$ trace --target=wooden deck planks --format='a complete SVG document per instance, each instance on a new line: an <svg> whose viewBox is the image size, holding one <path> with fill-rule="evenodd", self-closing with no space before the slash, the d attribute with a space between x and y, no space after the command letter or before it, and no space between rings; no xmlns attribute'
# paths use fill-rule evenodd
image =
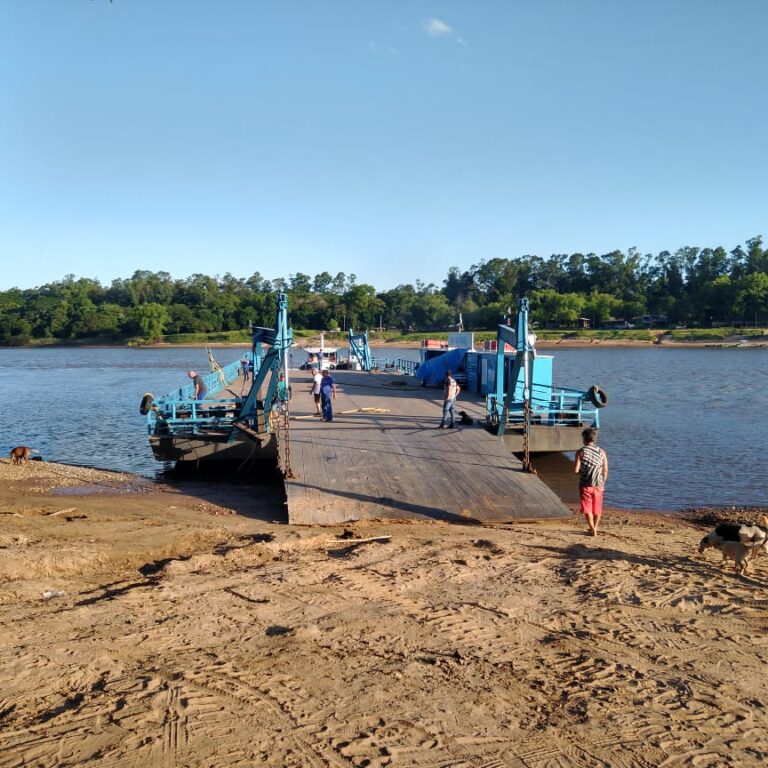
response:
<svg viewBox="0 0 768 768"><path fill-rule="evenodd" d="M300 524L332 524L362 518L428 518L459 521L496 522L564 517L570 514L555 494L536 477L522 472L520 462L504 447L503 442L478 425L438 431L443 396L439 390L411 386L395 387L392 382L409 381L388 375L341 371L334 373L338 391L332 423L306 417L314 411L308 374L293 372L291 411L291 457L295 478L286 480L289 521ZM483 405L474 397L462 395L460 408L477 418L484 416ZM387 413L358 412L364 408L387 408Z"/></svg>

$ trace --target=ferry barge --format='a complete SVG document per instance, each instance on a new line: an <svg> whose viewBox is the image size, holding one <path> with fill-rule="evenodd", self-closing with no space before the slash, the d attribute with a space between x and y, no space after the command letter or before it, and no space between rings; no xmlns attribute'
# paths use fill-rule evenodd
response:
<svg viewBox="0 0 768 768"><path fill-rule="evenodd" d="M252 376L250 383L242 379L248 390L239 395L229 387L243 371L239 360L204 376L207 392L204 400L194 399L194 384L189 384L157 399L150 393L145 394L139 411L146 416L149 442L157 461L198 462L203 460L250 461L266 461L275 464L277 460L279 430L285 427L285 412L290 393L288 351L292 343L292 331L288 323L286 294L279 294L274 328L256 328L253 334L249 360Z"/></svg>
<svg viewBox="0 0 768 768"><path fill-rule="evenodd" d="M486 344L484 349L475 349L473 333L449 333L447 343L429 340L422 343L419 363L398 359L374 360L374 367L412 374L426 386L442 386L446 371L450 370L464 392L484 397L486 425L489 431L502 437L506 445L514 452L546 453L575 451L582 446L581 431L586 427L600 428L600 413L609 400L606 393L598 384L584 390L554 385L554 356L537 352L535 335L531 332L528 321L529 303L526 298L518 299L518 311L515 328L502 323L498 326L496 339Z"/></svg>

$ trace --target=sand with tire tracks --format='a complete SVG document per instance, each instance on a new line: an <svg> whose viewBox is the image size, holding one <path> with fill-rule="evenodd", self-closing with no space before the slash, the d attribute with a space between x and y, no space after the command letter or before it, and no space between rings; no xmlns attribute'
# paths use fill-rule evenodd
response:
<svg viewBox="0 0 768 768"><path fill-rule="evenodd" d="M610 512L598 539L587 538L580 519L485 528L429 522L366 522L340 528L296 528L285 525L280 489L219 486L205 482L162 487L128 476L36 463L16 468L0 462L0 768L79 766L334 766L529 768L577 766L758 766L768 760L768 596L768 557L757 558L744 578L721 566L713 551L699 557L695 547L706 529L682 519L650 513ZM355 538L391 537L355 544Z"/></svg>

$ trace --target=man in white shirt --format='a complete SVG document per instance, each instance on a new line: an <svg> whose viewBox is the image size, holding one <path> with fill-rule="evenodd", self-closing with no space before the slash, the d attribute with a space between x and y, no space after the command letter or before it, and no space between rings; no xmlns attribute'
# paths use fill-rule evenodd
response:
<svg viewBox="0 0 768 768"><path fill-rule="evenodd" d="M312 378L312 384L310 390L310 394L313 396L316 410L315 416L322 416L320 387L321 385L322 377L317 368L311 368Z"/></svg>

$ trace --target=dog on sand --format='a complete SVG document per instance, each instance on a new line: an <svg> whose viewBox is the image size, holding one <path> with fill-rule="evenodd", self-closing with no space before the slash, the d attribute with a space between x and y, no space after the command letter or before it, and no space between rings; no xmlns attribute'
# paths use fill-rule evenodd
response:
<svg viewBox="0 0 768 768"><path fill-rule="evenodd" d="M749 561L754 555L755 547L751 547L737 541L722 540L714 531L702 539L699 546L699 554L703 553L706 549L711 548L719 550L722 556L722 564L730 559L734 561L736 569L741 575L745 572Z"/></svg>
<svg viewBox="0 0 768 768"><path fill-rule="evenodd" d="M727 559L733 559L740 574L745 571L749 560L755 557L762 551L768 552L768 528L759 525L748 523L721 523L712 531L701 539L699 546L699 555L709 548L715 548L721 552L723 561ZM768 522L764 517L760 522Z"/></svg>
<svg viewBox="0 0 768 768"><path fill-rule="evenodd" d="M17 446L10 451L11 464L18 465L26 464L29 460L32 453L37 453L37 450L24 446Z"/></svg>
<svg viewBox="0 0 768 768"><path fill-rule="evenodd" d="M730 541L742 543L749 547L760 547L768 543L768 528L761 525L749 523L719 523L716 528L703 538L700 547L700 552L709 547L716 546L722 541ZM765 515L760 522L767 522Z"/></svg>
<svg viewBox="0 0 768 768"><path fill-rule="evenodd" d="M746 571L750 560L753 555L754 548L745 545L739 542L726 541L721 544L720 548L723 564L727 559L732 559L739 574L743 575Z"/></svg>

